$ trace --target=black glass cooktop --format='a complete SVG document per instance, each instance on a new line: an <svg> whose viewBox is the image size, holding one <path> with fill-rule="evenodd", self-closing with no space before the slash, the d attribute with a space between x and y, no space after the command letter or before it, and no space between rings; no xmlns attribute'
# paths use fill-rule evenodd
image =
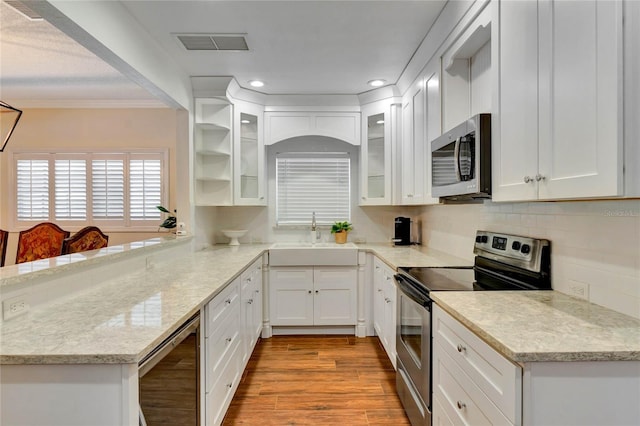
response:
<svg viewBox="0 0 640 426"><path fill-rule="evenodd" d="M462 268L430 268L424 267L404 268L399 268L400 273L406 276L421 285L429 291L470 291L474 290L474 271L472 267Z"/></svg>

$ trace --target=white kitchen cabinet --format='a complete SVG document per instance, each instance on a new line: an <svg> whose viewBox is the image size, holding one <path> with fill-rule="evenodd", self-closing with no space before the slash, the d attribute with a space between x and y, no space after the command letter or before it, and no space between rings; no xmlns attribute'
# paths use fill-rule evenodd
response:
<svg viewBox="0 0 640 426"><path fill-rule="evenodd" d="M262 330L262 258L259 258L241 274L241 299L242 313L243 343L245 347L244 354L245 364L251 355Z"/></svg>
<svg viewBox="0 0 640 426"><path fill-rule="evenodd" d="M283 267L271 266L269 270L269 302L270 322L272 326L289 326L356 325L357 301L357 267Z"/></svg>
<svg viewBox="0 0 640 426"><path fill-rule="evenodd" d="M393 138L396 133L394 128L398 126L397 113L398 106L393 99L387 99L362 106L362 134L360 176L360 205L392 205L392 154Z"/></svg>
<svg viewBox="0 0 640 426"><path fill-rule="evenodd" d="M439 409L443 409L445 414L436 413L434 408L434 416L458 419L453 423L480 424L521 424L521 409L522 369L502 356L456 320L442 310L439 306L435 305L433 309L432 327L433 341L433 393L440 403Z"/></svg>
<svg viewBox="0 0 640 426"><path fill-rule="evenodd" d="M234 102L234 178L233 182L234 192L234 205L266 205L265 187L266 183L263 129L263 107L256 104L239 101Z"/></svg>
<svg viewBox="0 0 640 426"><path fill-rule="evenodd" d="M640 399L640 361L572 361L554 362L546 361L513 363L492 348L477 335L438 306L434 304L432 325L433 341L433 424L500 424L556 426L569 425L623 425L640 424L640 411L637 404Z"/></svg>
<svg viewBox="0 0 640 426"><path fill-rule="evenodd" d="M374 325L374 329L380 340L388 356L395 368L396 364L396 294L397 292L394 280L394 271L390 268L382 261L376 257L373 263L373 280L374 292L373 297L374 311L373 315Z"/></svg>
<svg viewBox="0 0 640 426"><path fill-rule="evenodd" d="M245 353L246 349L243 339L243 328L241 298L241 279L239 276L205 306L205 361L203 366L205 378L205 416L207 425L221 425L225 413L239 384L246 359Z"/></svg>
<svg viewBox="0 0 640 426"><path fill-rule="evenodd" d="M215 98L197 98L195 102L194 140L195 146L194 170L195 178L195 205L204 206L231 205L233 201L232 184L233 171L232 156L233 149L232 136L232 127L233 107L227 100Z"/></svg>
<svg viewBox="0 0 640 426"><path fill-rule="evenodd" d="M265 121L265 145L270 145L289 138L312 135L329 137L339 139L356 146L360 144L360 112L340 112L294 111L290 112L278 111L270 111L264 113Z"/></svg>
<svg viewBox="0 0 640 426"><path fill-rule="evenodd" d="M402 102L402 135L400 149L400 204L404 205L421 204L437 204L439 199L430 197L431 179L431 160L430 141L441 134L440 66L438 61L432 61L404 95Z"/></svg>
<svg viewBox="0 0 640 426"><path fill-rule="evenodd" d="M493 50L497 52L499 71L494 82L497 88L495 109L498 113L494 122L492 167L493 199L499 201L562 199L616 196L623 195L623 182L622 79L623 73L622 2L594 1L539 1L499 2L500 24L492 29Z"/></svg>

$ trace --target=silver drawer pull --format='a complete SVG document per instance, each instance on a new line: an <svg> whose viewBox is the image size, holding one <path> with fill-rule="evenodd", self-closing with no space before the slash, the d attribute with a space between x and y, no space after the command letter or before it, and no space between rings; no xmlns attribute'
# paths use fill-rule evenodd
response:
<svg viewBox="0 0 640 426"><path fill-rule="evenodd" d="M228 305L230 305L232 301L229 297L228 299L225 300L225 303Z"/></svg>
<svg viewBox="0 0 640 426"><path fill-rule="evenodd" d="M257 289L256 288L255 293L260 293L260 291L261 290Z"/></svg>
<svg viewBox="0 0 640 426"><path fill-rule="evenodd" d="M464 345L458 344L457 346L457 350L460 354L461 353L464 351L466 351L466 347L462 346Z"/></svg>
<svg viewBox="0 0 640 426"><path fill-rule="evenodd" d="M458 409L462 410L462 409L466 408L466 404L465 403L461 401L457 401L457 405Z"/></svg>
<svg viewBox="0 0 640 426"><path fill-rule="evenodd" d="M385 298L385 302L388 303L392 302L391 301L391 299L389 298Z"/></svg>
<svg viewBox="0 0 640 426"><path fill-rule="evenodd" d="M233 338L229 337L227 339L226 337L226 342L229 343L233 340L231 339Z"/></svg>
<svg viewBox="0 0 640 426"><path fill-rule="evenodd" d="M230 389L234 386L233 385L232 383L228 383L226 386Z"/></svg>
<svg viewBox="0 0 640 426"><path fill-rule="evenodd" d="M253 299L249 299L247 302L248 304L252 304L253 303Z"/></svg>

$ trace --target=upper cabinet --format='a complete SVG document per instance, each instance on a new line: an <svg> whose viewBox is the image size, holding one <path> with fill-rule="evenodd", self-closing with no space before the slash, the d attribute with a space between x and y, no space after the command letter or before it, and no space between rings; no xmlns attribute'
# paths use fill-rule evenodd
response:
<svg viewBox="0 0 640 426"><path fill-rule="evenodd" d="M263 137L263 107L255 104L237 101L234 106L235 110L234 117L234 205L266 205L265 186L266 179Z"/></svg>
<svg viewBox="0 0 640 426"><path fill-rule="evenodd" d="M330 137L342 140L353 145L360 145L360 112L332 112L298 111L289 112L277 111L265 112L265 145L270 145L283 140L295 137L313 135Z"/></svg>
<svg viewBox="0 0 640 426"><path fill-rule="evenodd" d="M440 62L436 59L430 62L403 97L401 110L402 122L402 135L400 147L400 160L398 165L400 173L400 204L405 205L438 203L438 198L432 198L430 194L431 184L431 156L430 141L441 134Z"/></svg>
<svg viewBox="0 0 640 426"><path fill-rule="evenodd" d="M195 100L195 108L194 139L195 147L194 171L195 177L195 203L200 206L211 205L231 205L233 201L232 184L232 127L233 107L226 99L209 98Z"/></svg>
<svg viewBox="0 0 640 426"><path fill-rule="evenodd" d="M391 100L383 100L362 106L362 134L360 174L361 178L360 187L360 205L390 205L392 201L392 174L392 162L393 130L397 125L397 105Z"/></svg>
<svg viewBox="0 0 640 426"><path fill-rule="evenodd" d="M500 24L493 29L493 48L498 54L499 72L496 76L494 97L497 114L493 135L493 200L500 201L605 197L623 195L623 89L623 47L622 2L596 1L539 1L498 2Z"/></svg>

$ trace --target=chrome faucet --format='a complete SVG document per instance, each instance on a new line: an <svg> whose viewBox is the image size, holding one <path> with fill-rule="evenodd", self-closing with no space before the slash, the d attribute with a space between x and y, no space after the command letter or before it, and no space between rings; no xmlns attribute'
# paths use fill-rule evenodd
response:
<svg viewBox="0 0 640 426"><path fill-rule="evenodd" d="M311 227L311 231L316 231L316 216L315 212L312 212L312 218Z"/></svg>

